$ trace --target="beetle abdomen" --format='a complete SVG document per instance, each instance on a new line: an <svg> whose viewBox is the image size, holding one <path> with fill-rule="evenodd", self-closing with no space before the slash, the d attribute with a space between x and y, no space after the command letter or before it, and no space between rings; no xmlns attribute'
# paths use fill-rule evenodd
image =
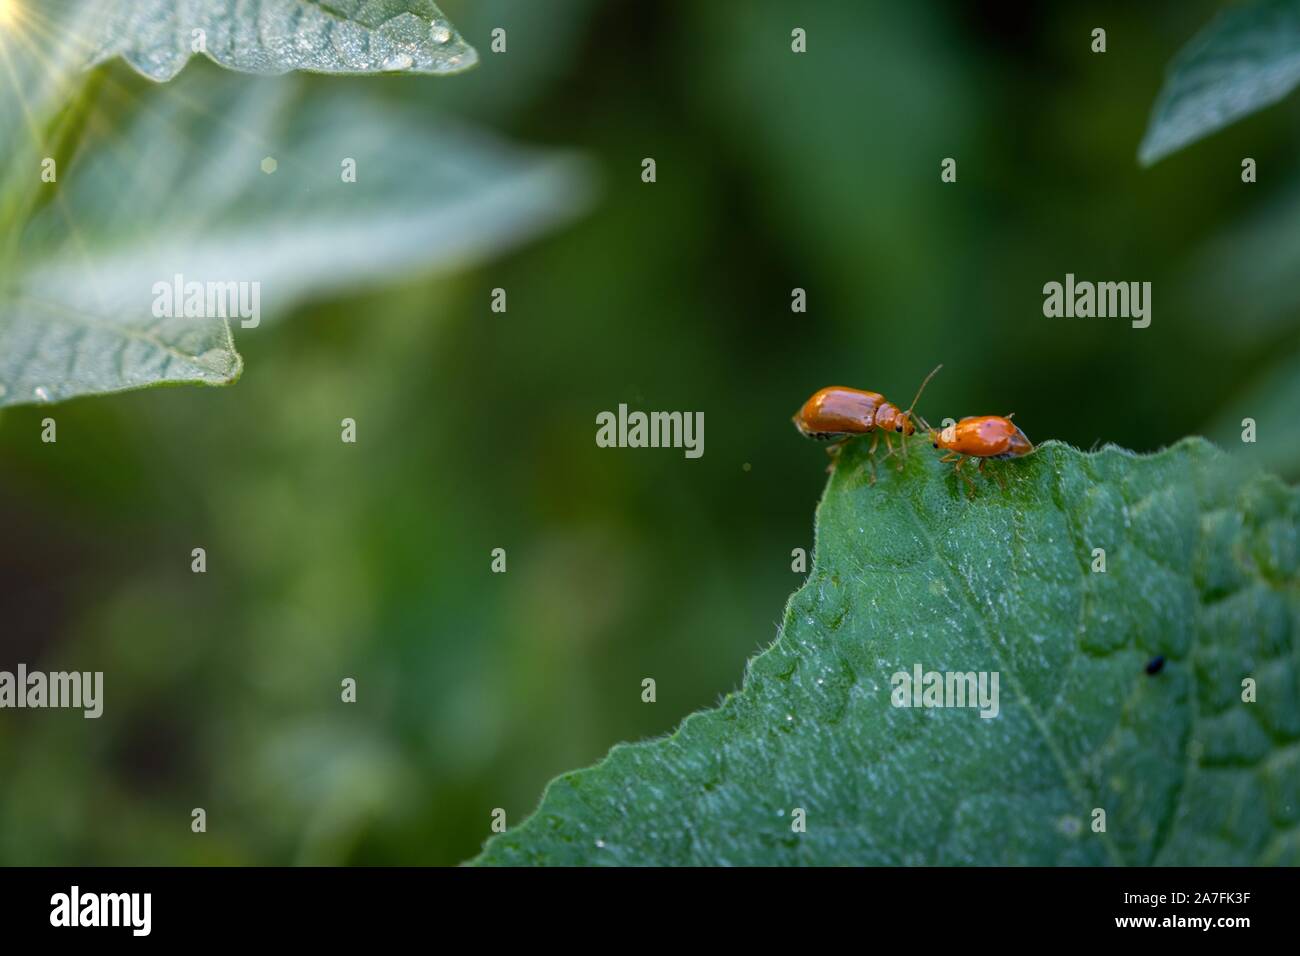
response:
<svg viewBox="0 0 1300 956"><path fill-rule="evenodd" d="M820 390L807 401L796 416L796 422L804 433L810 437L860 434L873 430L876 411L885 400L880 394L838 386L831 386Z"/></svg>

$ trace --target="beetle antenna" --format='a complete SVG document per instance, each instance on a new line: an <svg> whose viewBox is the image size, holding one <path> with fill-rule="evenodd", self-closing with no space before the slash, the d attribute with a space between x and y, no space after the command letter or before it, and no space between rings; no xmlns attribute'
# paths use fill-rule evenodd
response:
<svg viewBox="0 0 1300 956"><path fill-rule="evenodd" d="M942 367L942 363L933 369L926 377L923 381L910 406L902 415L903 419L910 421L913 416L913 411L920 396L928 383ZM901 442L905 459L907 455L907 435L905 431Z"/></svg>
<svg viewBox="0 0 1300 956"><path fill-rule="evenodd" d="M921 395L929 382L943 366L941 362L926 377L921 384L911 404L905 413L905 416L910 418Z"/></svg>

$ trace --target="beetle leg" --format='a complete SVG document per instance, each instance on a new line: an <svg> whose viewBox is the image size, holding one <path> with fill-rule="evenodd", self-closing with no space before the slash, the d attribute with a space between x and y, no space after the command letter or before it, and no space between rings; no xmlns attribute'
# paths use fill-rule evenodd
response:
<svg viewBox="0 0 1300 956"><path fill-rule="evenodd" d="M961 467L968 459L964 457L957 461L954 467L955 472L968 486L971 499L975 494L975 485L973 480L965 473L961 471Z"/></svg>
<svg viewBox="0 0 1300 956"><path fill-rule="evenodd" d="M868 449L868 457L870 464L871 472L871 476L869 484L873 487L876 482L876 464L875 455L879 442L879 434L878 432L873 435L873 439Z"/></svg>
<svg viewBox="0 0 1300 956"><path fill-rule="evenodd" d="M833 473L837 464L839 456L843 449L846 439L842 439L835 442L827 447L827 453L830 459L827 468L827 473Z"/></svg>
<svg viewBox="0 0 1300 956"><path fill-rule="evenodd" d="M891 437L888 432L882 432L886 444L888 451L883 457L883 460L893 456L896 450L893 445Z"/></svg>
<svg viewBox="0 0 1300 956"><path fill-rule="evenodd" d="M961 460L962 456L958 453L950 451L947 451L939 461L942 463L948 463Z"/></svg>

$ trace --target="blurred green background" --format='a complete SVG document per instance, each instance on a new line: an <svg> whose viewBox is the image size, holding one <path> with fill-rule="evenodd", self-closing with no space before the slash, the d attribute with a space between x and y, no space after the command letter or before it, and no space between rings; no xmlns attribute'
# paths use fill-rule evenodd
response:
<svg viewBox="0 0 1300 956"><path fill-rule="evenodd" d="M615 742L660 734L740 684L746 658L772 640L787 595L803 578L791 570L791 549L809 548L826 455L792 429L789 415L822 384L868 387L905 403L930 367L946 364L920 406L927 418L1014 411L1029 437L1154 450L1190 432L1209 433L1292 478L1300 474L1300 442L1290 418L1300 392L1299 106L1292 99L1144 171L1134 157L1167 61L1217 9L1213 2L976 8L954 1L925 4L444 0L443 9L483 57L475 72L453 78L306 79L316 97L347 88L458 115L522 144L578 150L593 161L595 202L575 221L470 271L413 274L381 290L355 290L236 336L248 370L233 388L167 389L12 411L0 418L0 666L105 671L105 713L6 711L0 721L0 861L12 864L455 864L477 853L497 806L519 823L554 774L596 761ZM1082 279L1152 281L1153 324L1043 318L1041 286L1070 272ZM705 412L705 454L595 447L595 414L618 407ZM1257 417L1260 443L1242 449L1238 421ZM58 444L39 443L41 417L58 418ZM359 422L355 447L338 441L342 417ZM1089 52L1092 27L1108 29L1108 53ZM358 703L339 702L341 678L357 678ZM809 53L790 53L791 28L807 29ZM940 160L957 158L958 183L940 183ZM190 573L190 550L207 548L208 573ZM1258 160L1259 183L1240 182L1243 156ZM190 833L191 808L207 809L208 833ZM507 28L508 53L490 53L489 32ZM791 288L807 289L808 313L791 314ZM508 290L508 313L489 311L493 288ZM490 573L492 548L508 552L508 573ZM639 179L645 156L659 164L654 186ZM657 680L657 703L641 702L642 678Z"/></svg>

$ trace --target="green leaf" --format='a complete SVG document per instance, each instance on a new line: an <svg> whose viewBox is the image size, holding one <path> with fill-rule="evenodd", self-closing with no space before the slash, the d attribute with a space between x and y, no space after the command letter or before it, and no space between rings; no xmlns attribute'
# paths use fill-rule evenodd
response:
<svg viewBox="0 0 1300 956"><path fill-rule="evenodd" d="M241 283L260 294L259 323L239 333L250 336L300 303L407 275L468 265L552 227L584 207L587 171L573 156L527 152L451 121L398 110L343 89L301 97L298 83L240 77L214 70L189 71L172 85L131 91L122 96L134 118L126 130L106 127L60 180L62 191L36 217L23 237L24 259L17 264L7 295L0 289L0 405L60 399L166 383L226 384L241 372L226 317L156 318L160 282ZM344 181L344 162L356 163L356 182ZM275 159L274 173L262 171L265 159Z"/></svg>
<svg viewBox="0 0 1300 956"><path fill-rule="evenodd" d="M109 308L101 311L62 307L58 302L21 299L1 303L9 315L0 321L0 406L53 402L84 395L111 393L162 384L226 385L238 379L243 363L234 346L228 324L223 320L160 319L128 321L114 316Z"/></svg>
<svg viewBox="0 0 1300 956"><path fill-rule="evenodd" d="M1140 162L1147 166L1179 149L1287 96L1300 81L1300 0L1258 0L1224 10L1181 51L1170 64L1163 87L1157 99L1139 153Z"/></svg>
<svg viewBox="0 0 1300 956"><path fill-rule="evenodd" d="M476 862L487 864L1222 864L1300 863L1300 604L1296 492L1270 476L1240 474L1229 458L1200 439L1188 439L1158 454L1143 457L1111 447L1091 455L1052 441L1025 459L989 463L973 498L923 442L915 441L902 475L882 463L878 484L870 486L865 439L847 446L818 509L815 567L789 602L779 640L751 662L743 687L715 709L691 715L669 739L615 747L602 764L553 780L534 816L490 841ZM891 703L894 674L924 671L999 673L999 713L985 720L972 708L903 708ZM1257 681L1258 702L1242 703L1242 681ZM806 811L806 833L792 831L794 809ZM1106 812L1105 833L1092 831L1096 807ZM1095 548L1105 549L1106 571L1093 572ZM1152 676L1145 669L1158 654L1167 662Z"/></svg>
<svg viewBox="0 0 1300 956"><path fill-rule="evenodd" d="M20 34L12 23L0 20L0 148L4 157L0 167L0 282L5 276L5 255L14 233L13 225L31 205L37 193L31 186L39 180L41 159L55 152L55 138L52 120L85 82L81 67L85 55L71 35L43 30Z"/></svg>
<svg viewBox="0 0 1300 956"><path fill-rule="evenodd" d="M120 56L142 75L159 82L172 80L199 51L223 67L246 73L281 74L293 71L350 74L391 72L453 75L477 64L477 52L466 43L431 0L248 0L236 4L223 0L3 0L0 9L0 143L6 147L6 168L0 168L0 226L8 225L14 201L6 180L27 175L26 155L45 145L48 118L79 87L78 75L88 68Z"/></svg>
<svg viewBox="0 0 1300 956"><path fill-rule="evenodd" d="M91 65L119 56L144 75L156 81L170 81L187 64L201 38L201 51L223 67L247 73L273 74L300 71L346 74L393 72L440 74L461 72L477 63L477 53L463 40L431 0L246 0L237 4L224 0L99 0L93 6L94 16L85 27L91 46Z"/></svg>

